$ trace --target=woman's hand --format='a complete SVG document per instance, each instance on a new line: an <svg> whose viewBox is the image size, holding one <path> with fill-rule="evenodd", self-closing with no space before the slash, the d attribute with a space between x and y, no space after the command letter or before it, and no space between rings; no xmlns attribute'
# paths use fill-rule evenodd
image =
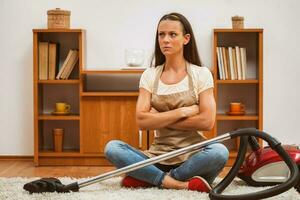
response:
<svg viewBox="0 0 300 200"><path fill-rule="evenodd" d="M185 117L190 117L198 114L199 112L199 106L197 105L191 105L193 106L183 107L179 108L184 118Z"/></svg>

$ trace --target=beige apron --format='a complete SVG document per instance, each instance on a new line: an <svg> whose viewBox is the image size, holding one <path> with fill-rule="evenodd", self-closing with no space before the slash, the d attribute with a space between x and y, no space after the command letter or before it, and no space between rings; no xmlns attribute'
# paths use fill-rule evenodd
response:
<svg viewBox="0 0 300 200"><path fill-rule="evenodd" d="M178 130L167 128L162 128L157 130L154 137L154 141L148 150L142 152L149 157L153 157L191 145L205 140L201 132L188 130ZM157 95L158 85L163 69L163 67L160 68L155 78L153 92L151 100L151 106L160 112L163 112L175 109L181 107L194 105L198 103L194 90L190 67L188 64L187 70L189 89L186 91L165 95ZM169 165L173 165L181 163L187 160L194 152L191 152L160 162L160 164Z"/></svg>

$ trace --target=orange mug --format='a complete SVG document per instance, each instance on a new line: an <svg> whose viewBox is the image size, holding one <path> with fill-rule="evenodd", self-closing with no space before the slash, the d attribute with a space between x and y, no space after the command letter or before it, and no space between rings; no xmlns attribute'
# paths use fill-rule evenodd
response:
<svg viewBox="0 0 300 200"><path fill-rule="evenodd" d="M245 110L245 105L239 102L233 102L231 103L230 104L230 112L244 112Z"/></svg>

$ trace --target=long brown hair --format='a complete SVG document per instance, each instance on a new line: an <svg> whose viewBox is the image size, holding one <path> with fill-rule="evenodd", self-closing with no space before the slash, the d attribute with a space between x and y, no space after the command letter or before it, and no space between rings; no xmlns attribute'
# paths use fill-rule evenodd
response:
<svg viewBox="0 0 300 200"><path fill-rule="evenodd" d="M182 15L174 12L174 13L167 14L162 17L159 21L158 25L157 26L157 30L159 25L161 21L166 20L178 21L182 24L183 30L183 34L190 34L190 41L185 45L184 46L183 55L185 59L186 60L191 63L202 67L202 63L199 56L195 39L193 31L191 26L188 20ZM158 37L158 30L157 32L156 30L155 45L155 49L154 54L151 62L153 67L153 63L154 63L154 67L161 65L165 62L165 57L161 51L159 46Z"/></svg>

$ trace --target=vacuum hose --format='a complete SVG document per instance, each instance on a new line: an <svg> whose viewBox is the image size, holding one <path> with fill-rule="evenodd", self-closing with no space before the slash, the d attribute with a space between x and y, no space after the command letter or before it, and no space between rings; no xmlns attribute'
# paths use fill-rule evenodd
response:
<svg viewBox="0 0 300 200"><path fill-rule="evenodd" d="M241 129L228 133L231 135L231 139L236 137L240 137L240 147L238 153L237 158L233 166L225 178L216 186L212 190L209 194L210 199L221 200L254 200L266 198L274 196L284 192L288 190L294 186L298 183L299 175L297 164L292 160L288 154L277 140L266 133L253 128L244 128L246 129ZM264 190L252 193L239 195L224 195L220 194L226 189L226 187L230 184L237 174L244 160L247 150L248 140L252 141L250 137L254 137L252 136L260 138L268 142L269 146L275 151L276 151L289 168L291 173L289 179L285 182L281 184L271 188Z"/></svg>

